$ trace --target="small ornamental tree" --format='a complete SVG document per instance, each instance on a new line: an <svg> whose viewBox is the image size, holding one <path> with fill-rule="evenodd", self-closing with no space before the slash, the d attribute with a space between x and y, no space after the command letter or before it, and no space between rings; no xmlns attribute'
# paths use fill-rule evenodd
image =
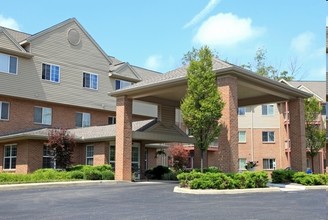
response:
<svg viewBox="0 0 328 220"><path fill-rule="evenodd" d="M53 152L53 158L55 162L55 170L56 168L67 169L72 163L72 156L73 150L75 146L75 137L69 133L66 129L53 129L49 131L48 136L48 142L44 144L49 148L49 150Z"/></svg>
<svg viewBox="0 0 328 220"><path fill-rule="evenodd" d="M306 147L311 158L312 173L313 171L314 173L314 158L323 147L325 147L326 139L326 132L318 126L315 122L320 114L322 108L319 101L316 98L312 97L310 98L305 100L305 120L306 124L305 127L306 143Z"/></svg>
<svg viewBox="0 0 328 220"><path fill-rule="evenodd" d="M169 155L171 156L170 165L171 166L177 171L177 170L181 170L186 166L188 165L188 161L189 155L187 150L185 150L182 144L173 144L175 145L171 145L168 149Z"/></svg>
<svg viewBox="0 0 328 220"><path fill-rule="evenodd" d="M197 56L190 56L189 66L187 70L188 87L186 95L182 102L181 107L183 120L187 127L192 130L192 134L195 139L195 147L199 148L201 152L201 172L203 172L204 151L207 151L209 144L219 135L220 129L218 120L221 118L224 104L217 88L216 75L213 70L212 59L213 56L211 50L206 46L195 52Z"/></svg>

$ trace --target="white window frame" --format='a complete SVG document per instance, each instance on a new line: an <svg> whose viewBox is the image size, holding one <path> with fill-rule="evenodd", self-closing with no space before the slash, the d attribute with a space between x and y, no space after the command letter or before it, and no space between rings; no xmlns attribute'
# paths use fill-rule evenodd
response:
<svg viewBox="0 0 328 220"><path fill-rule="evenodd" d="M109 163L112 167L112 168L115 172L115 159L116 155L115 157L116 152L115 141L110 141L109 148L109 155L108 159ZM111 156L114 156L114 160L111 160ZM112 155L111 149L113 149L113 154L115 155Z"/></svg>
<svg viewBox="0 0 328 220"><path fill-rule="evenodd" d="M3 166L3 170L16 170L17 163L17 144L6 144L8 145L4 145L4 153ZM5 168L5 163L6 159L9 159L10 163L9 164L9 168ZM8 156L6 156L6 150L9 146L10 150L10 155ZM11 155L13 154L13 147L15 147L16 149L16 154L15 156ZM13 159L15 159L16 161L15 160L15 165L13 168Z"/></svg>
<svg viewBox="0 0 328 220"><path fill-rule="evenodd" d="M132 82L123 80L116 79L115 82L115 90L122 89L133 84ZM117 84L119 81L119 88L117 88Z"/></svg>
<svg viewBox="0 0 328 220"><path fill-rule="evenodd" d="M81 128L86 127L90 127L91 125L91 115L90 113L82 112L76 112L76 114L82 114L82 120L81 124L82 122L81 126L76 125L78 126L75 127L83 127ZM88 122L88 124L85 123Z"/></svg>
<svg viewBox="0 0 328 220"><path fill-rule="evenodd" d="M85 162L87 162L84 164L88 165L92 165L93 167L94 163L94 145L86 145L86 160ZM89 151L92 153L92 157L91 155L88 155L88 151L89 153L88 149L91 148L92 148L92 151ZM92 160L92 164L88 163L89 160Z"/></svg>
<svg viewBox="0 0 328 220"><path fill-rule="evenodd" d="M34 115L35 113L35 109L37 108L41 109L41 122L36 122L34 117L34 122L35 124L50 125L52 124L52 108L37 106L35 106L34 109ZM50 116L50 117L48 116L49 114Z"/></svg>
<svg viewBox="0 0 328 220"><path fill-rule="evenodd" d="M238 116L245 116L246 114L246 107L239 107L238 110Z"/></svg>
<svg viewBox="0 0 328 220"><path fill-rule="evenodd" d="M0 120L7 121L9 120L10 116L10 104L11 103L7 102L0 101ZM9 104L8 105L8 118L4 118L2 117L2 113L3 103Z"/></svg>
<svg viewBox="0 0 328 220"><path fill-rule="evenodd" d="M109 125L113 125L116 124L116 117L114 116L109 116L108 119L108 123ZM111 119L111 124L110 122Z"/></svg>
<svg viewBox="0 0 328 220"><path fill-rule="evenodd" d="M262 131L262 142L265 143L275 143L275 132L273 131ZM267 140L263 140L264 134L265 132L266 134ZM273 134L273 140L270 140L270 134Z"/></svg>
<svg viewBox="0 0 328 220"><path fill-rule="evenodd" d="M0 73L1 72L14 75L17 75L18 69L18 57L2 53L0 53ZM16 60L15 73L11 72L10 71L11 58L15 58ZM8 68L6 69L1 70L1 63L2 63L3 61L3 64ZM6 58L8 59L2 61L1 57Z"/></svg>
<svg viewBox="0 0 328 220"><path fill-rule="evenodd" d="M276 169L276 163L275 158L263 158L263 170L272 170Z"/></svg>
<svg viewBox="0 0 328 220"><path fill-rule="evenodd" d="M85 88L94 90L98 90L99 84L99 78L98 74L94 73L84 72L83 73L82 77L83 76L82 82L83 80L82 86ZM87 85L85 81L84 82L85 77L86 76L84 75L89 76L89 85ZM96 77L96 88L93 87L93 78L92 76Z"/></svg>
<svg viewBox="0 0 328 220"><path fill-rule="evenodd" d="M246 136L246 131L238 131L238 142L241 143L246 143L247 139ZM244 140L241 140L241 133L244 133Z"/></svg>
<svg viewBox="0 0 328 220"><path fill-rule="evenodd" d="M262 108L262 116L273 116L275 112L274 109L274 104L265 104L261 106Z"/></svg>
<svg viewBox="0 0 328 220"><path fill-rule="evenodd" d="M241 170L246 170L245 165L246 167L246 162L247 162L246 158L239 158L238 161L238 166L239 166L238 170L243 171Z"/></svg>
<svg viewBox="0 0 328 220"><path fill-rule="evenodd" d="M55 83L60 83L61 74L60 70L60 66L58 65L51 64L47 63L42 63L41 66L41 76L42 80L49 81ZM46 75L45 74L45 78L43 78L44 65L50 66L49 67L49 79L46 79ZM55 80L53 76L54 76L55 72L53 72L57 66L58 68L58 81Z"/></svg>
<svg viewBox="0 0 328 220"><path fill-rule="evenodd" d="M48 146L43 146L43 155L42 168L55 168L54 154L55 153L51 151L53 150L50 150ZM50 158L51 161L50 166L51 167L45 167L44 164L45 166L44 162L45 158Z"/></svg>

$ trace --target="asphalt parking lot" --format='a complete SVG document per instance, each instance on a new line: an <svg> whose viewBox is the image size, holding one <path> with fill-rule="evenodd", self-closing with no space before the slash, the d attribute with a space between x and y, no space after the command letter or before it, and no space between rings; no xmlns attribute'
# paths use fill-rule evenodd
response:
<svg viewBox="0 0 328 220"><path fill-rule="evenodd" d="M328 215L328 190L315 190L257 193L226 195L197 195L174 193L173 188L177 185L172 183L145 183L108 183L80 185L47 186L47 187L4 190L0 190L0 219L44 219L48 220L53 219L238 219L248 220L263 219L291 219L306 220L310 219L317 220L326 220Z"/></svg>

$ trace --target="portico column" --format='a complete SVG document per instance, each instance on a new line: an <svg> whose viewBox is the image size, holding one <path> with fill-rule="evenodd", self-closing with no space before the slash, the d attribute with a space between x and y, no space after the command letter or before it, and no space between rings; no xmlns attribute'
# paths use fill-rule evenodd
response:
<svg viewBox="0 0 328 220"><path fill-rule="evenodd" d="M131 177L132 173L131 171L132 137L132 100L124 96L121 97L117 97L116 104L116 142L115 165L115 180L120 180L131 181Z"/></svg>
<svg viewBox="0 0 328 220"><path fill-rule="evenodd" d="M305 121L304 104L304 100L302 99L295 99L289 101L290 123L290 129L291 151L291 167L296 170L301 171L305 171L306 169L306 150L305 127Z"/></svg>
<svg viewBox="0 0 328 220"><path fill-rule="evenodd" d="M238 157L239 159L238 150L238 117L237 113L238 107L237 81L237 78L230 76L225 76L223 77L218 77L217 80L218 89L221 93L221 97L225 104L222 112L222 116L220 121L222 125L221 132L219 136L218 159L218 165L221 170L225 172L238 172Z"/></svg>

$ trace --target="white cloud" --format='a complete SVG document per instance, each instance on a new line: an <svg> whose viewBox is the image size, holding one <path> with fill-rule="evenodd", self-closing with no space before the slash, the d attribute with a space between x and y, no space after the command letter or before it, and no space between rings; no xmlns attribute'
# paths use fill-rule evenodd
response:
<svg viewBox="0 0 328 220"><path fill-rule="evenodd" d="M203 9L197 14L189 21L183 26L183 29L187 28L196 24L202 20L208 13L210 13L220 1L221 0L210 0L209 2L204 9Z"/></svg>
<svg viewBox="0 0 328 220"><path fill-rule="evenodd" d="M257 28L252 26L252 20L249 18L239 18L238 16L231 13L220 13L204 21L194 37L194 42L199 43L203 45L205 44L211 46L224 46L228 47L233 46L241 42L256 36L260 35L265 30L262 28Z"/></svg>
<svg viewBox="0 0 328 220"><path fill-rule="evenodd" d="M147 68L153 70L159 70L161 67L163 62L163 58L162 55L154 54L156 55L152 55L147 58L145 64L145 68Z"/></svg>
<svg viewBox="0 0 328 220"><path fill-rule="evenodd" d="M291 48L297 53L304 54L308 52L311 48L313 44L314 38L315 40L315 35L311 32L307 31L300 34L294 38L292 39L291 44Z"/></svg>
<svg viewBox="0 0 328 220"><path fill-rule="evenodd" d="M0 15L0 26L6 27L12 29L16 30L20 30L18 23L12 18L8 17L4 17L3 15Z"/></svg>

